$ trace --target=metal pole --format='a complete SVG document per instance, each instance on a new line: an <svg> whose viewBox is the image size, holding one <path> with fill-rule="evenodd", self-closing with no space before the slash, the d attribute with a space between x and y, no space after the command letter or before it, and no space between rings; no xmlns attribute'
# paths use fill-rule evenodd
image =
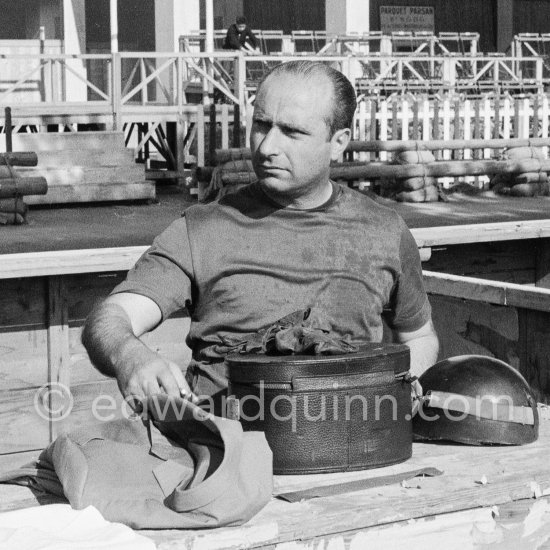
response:
<svg viewBox="0 0 550 550"><path fill-rule="evenodd" d="M111 53L115 53L119 51L118 38L118 13L117 9L118 5L118 0L110 0L110 25L111 47Z"/></svg>

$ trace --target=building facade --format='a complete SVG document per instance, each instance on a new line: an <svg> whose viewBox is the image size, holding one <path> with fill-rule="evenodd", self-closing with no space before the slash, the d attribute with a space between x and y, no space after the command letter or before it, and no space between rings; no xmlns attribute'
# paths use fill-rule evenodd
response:
<svg viewBox="0 0 550 550"><path fill-rule="evenodd" d="M474 32L480 35L479 50L487 52L495 51L506 52L516 33L550 33L550 0L214 0L214 29L225 29L241 14L245 15L253 28L279 30L289 34L292 30L325 30L330 33L346 34L351 32L388 31ZM121 51L174 51L178 49L178 36L205 28L205 0L17 0L0 0L0 39L3 48L6 40L31 40L43 37L52 40L62 40L65 53L87 53L111 51L110 4L116 1L118 17L118 46Z"/></svg>

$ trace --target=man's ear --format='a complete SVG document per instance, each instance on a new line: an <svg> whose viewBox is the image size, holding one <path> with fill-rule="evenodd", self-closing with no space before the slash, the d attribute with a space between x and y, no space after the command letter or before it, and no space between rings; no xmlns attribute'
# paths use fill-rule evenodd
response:
<svg viewBox="0 0 550 550"><path fill-rule="evenodd" d="M351 131L348 127L344 129L341 129L335 132L331 139L331 160L336 161L342 155L349 143L351 138Z"/></svg>

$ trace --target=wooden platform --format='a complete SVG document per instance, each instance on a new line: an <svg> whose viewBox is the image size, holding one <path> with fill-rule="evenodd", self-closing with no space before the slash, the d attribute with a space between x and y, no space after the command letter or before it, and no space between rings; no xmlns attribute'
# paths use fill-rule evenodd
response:
<svg viewBox="0 0 550 550"><path fill-rule="evenodd" d="M31 168L19 168L20 176L44 176L48 184L48 191L46 195L37 195L25 197L25 202L30 205L42 205L89 202L155 199L155 184L146 180L144 167L134 162L133 151L125 147L123 132L67 132L63 133L45 133L23 134L19 133L12 135L14 151L35 151L38 157L38 166ZM0 134L0 150L4 150L6 137Z"/></svg>
<svg viewBox="0 0 550 550"><path fill-rule="evenodd" d="M166 530L140 532L152 539L161 550L260 548L303 550L327 548L356 550L386 548L512 548L523 549L550 548L550 503L546 496L550 494L550 471L547 464L550 451L550 422L547 408L542 408L539 441L520 447L475 447L456 445L414 443L412 459L398 465L362 472L305 476L275 476L275 495L284 492L359 479L375 478L432 466L444 473L437 477L419 477L406 482L290 504L275 498L256 516L244 526L203 531ZM26 488L0 485L0 511L38 505L37 497ZM42 503L57 500L41 499Z"/></svg>
<svg viewBox="0 0 550 550"><path fill-rule="evenodd" d="M165 186L158 188L157 197L158 203L153 204L125 203L111 204L67 205L60 208L38 207L31 208L28 225L15 228L2 228L0 254L125 246L149 245L154 237L180 216L187 207L195 203L174 186ZM482 223L521 222L550 219L550 197L530 198L514 198L489 195L482 197L456 196L448 203L405 204L379 198L378 202L398 211L411 229L423 228L437 236L438 232L431 229L438 227L464 226ZM470 239L477 239L475 231L470 230ZM522 237L522 229L517 230L518 239Z"/></svg>
<svg viewBox="0 0 550 550"><path fill-rule="evenodd" d="M100 394L119 395L115 383L102 377L90 364L79 338L83 321L95 302L108 294L154 238L190 204L180 193L160 195L158 205L124 204L57 208L33 207L28 227L0 227L0 470L23 464L61 432L91 422L91 402ZM456 202L413 205L387 203L401 213L411 228L423 258L424 277L441 343L441 358L466 352L497 356L518 368L534 387L540 401L550 402L550 199L465 198ZM415 469L419 465L431 465L444 470L449 477L420 480L421 489L397 487L357 495L290 505L275 500L246 528L199 533L171 532L148 533L166 548L272 547L289 542L285 548L324 548L342 548L376 548L377 535L372 529L380 525L392 525L392 538L415 537L438 525L459 530L463 538L488 528L491 540L512 531L518 540L516 548L524 548L522 514L531 513L547 533L546 510L538 501L518 500L521 510L502 511L501 518L492 518L490 508L475 512L459 512L466 509L505 504L548 490L547 458L550 435L547 422L540 443L519 449L474 448L416 445L414 459L387 472ZM178 315L147 336L147 343L180 365L186 365L190 354L182 340L190 319ZM38 416L34 401L44 385L57 382L68 385L74 398L73 408L65 419ZM36 498L21 488L0 487L0 509L36 503ZM444 513L458 514L412 524L402 522L406 519ZM297 483L320 480L278 479L280 491ZM502 516L510 513L520 526L501 525ZM474 483L484 474L490 480L487 485ZM365 475L383 475L378 469ZM530 483L538 480L540 490ZM455 548L444 542L440 547Z"/></svg>

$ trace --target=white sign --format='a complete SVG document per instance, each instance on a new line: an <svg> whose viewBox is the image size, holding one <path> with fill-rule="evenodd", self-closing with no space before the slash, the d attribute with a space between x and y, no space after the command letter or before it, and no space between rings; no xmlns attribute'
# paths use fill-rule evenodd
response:
<svg viewBox="0 0 550 550"><path fill-rule="evenodd" d="M416 32L423 31L434 32L434 6L380 6L380 14L381 32L388 33L401 31Z"/></svg>

